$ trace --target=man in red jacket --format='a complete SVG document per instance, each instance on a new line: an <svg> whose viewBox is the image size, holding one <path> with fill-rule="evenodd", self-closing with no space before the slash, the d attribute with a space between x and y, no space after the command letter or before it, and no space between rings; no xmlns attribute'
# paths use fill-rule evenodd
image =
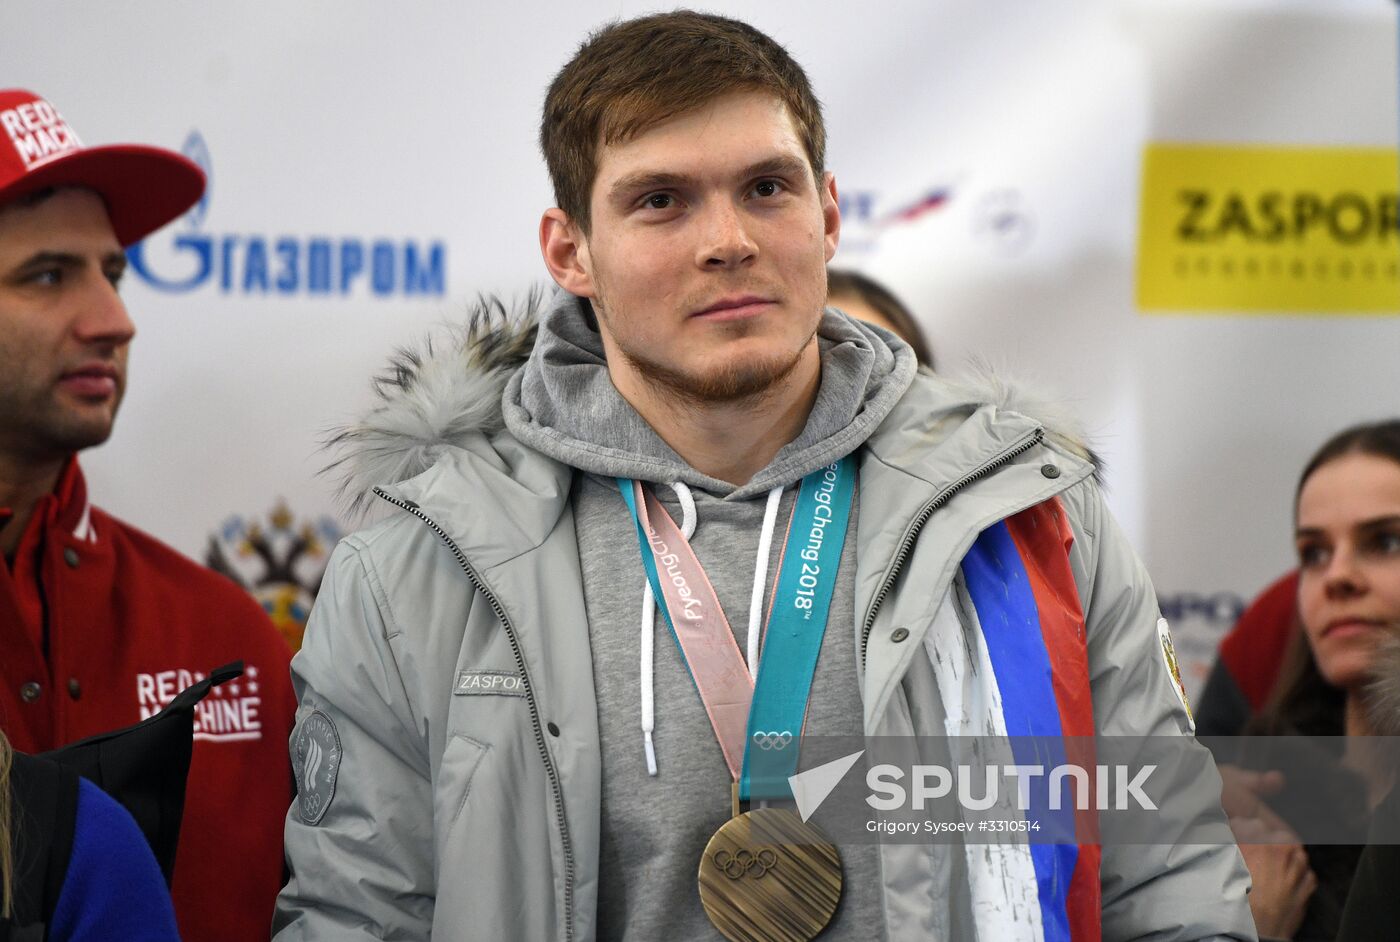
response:
<svg viewBox="0 0 1400 942"><path fill-rule="evenodd" d="M290 652L258 605L236 585L91 505L75 453L107 440L125 388L128 347L136 330L116 289L126 264L123 249L181 214L201 196L205 180L198 167L173 152L132 145L86 148L52 105L28 91L0 89L0 556L0 725L20 751L41 751L142 720L219 664L242 659L246 674L216 690L197 708L193 752L173 893L182 936L192 941L266 939L282 872L281 831L292 788L286 746L295 706L288 671Z"/></svg>

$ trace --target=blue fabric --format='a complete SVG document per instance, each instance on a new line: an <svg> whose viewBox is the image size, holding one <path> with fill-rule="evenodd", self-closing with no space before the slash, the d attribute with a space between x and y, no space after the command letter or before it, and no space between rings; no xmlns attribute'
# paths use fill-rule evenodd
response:
<svg viewBox="0 0 1400 942"><path fill-rule="evenodd" d="M179 938L172 904L157 862L132 816L116 802L88 780L80 779L73 846L63 886L49 927L52 942L103 942L117 939L126 942L178 942Z"/></svg>
<svg viewBox="0 0 1400 942"><path fill-rule="evenodd" d="M1046 649L1033 589L1016 545L1004 521L991 526L978 537L962 564L964 579L979 620L1001 696L1005 723L1016 763L1049 768L1064 762L1058 705L1054 695L1050 658ZM1046 942L1068 942L1071 938L1068 921L1067 896L1079 852L1074 844L1035 843L1037 836L1031 833L1031 856L1036 873ZM1041 819L1068 818L1068 834L1073 835L1073 811L1049 812L1046 778L1032 779L1030 817ZM1050 754L1037 755L1037 746ZM1064 824L1052 827L1063 834Z"/></svg>

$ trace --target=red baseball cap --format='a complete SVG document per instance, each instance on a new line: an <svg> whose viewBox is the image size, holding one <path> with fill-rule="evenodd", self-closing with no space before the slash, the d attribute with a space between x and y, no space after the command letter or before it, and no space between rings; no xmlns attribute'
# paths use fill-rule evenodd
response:
<svg viewBox="0 0 1400 942"><path fill-rule="evenodd" d="M27 194L50 187L79 186L95 190L103 199L117 239L124 248L181 215L201 197L206 177L196 164L174 151L134 144L85 147L72 129L50 103L31 92L19 89L0 90L0 206Z"/></svg>

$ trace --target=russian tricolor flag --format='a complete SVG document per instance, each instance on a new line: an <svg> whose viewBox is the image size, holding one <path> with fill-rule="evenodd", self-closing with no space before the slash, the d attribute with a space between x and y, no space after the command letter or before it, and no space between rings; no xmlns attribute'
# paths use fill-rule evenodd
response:
<svg viewBox="0 0 1400 942"><path fill-rule="evenodd" d="M1069 761L1089 770L1092 782L1094 721L1089 681L1084 620L1068 556L1073 536L1060 503L1052 499L991 526L978 537L962 564L964 582L981 625L985 648L999 693L1001 717L992 721L1009 737L1052 737L1056 745L1046 747L1047 740L1012 742L1016 763L1049 767ZM1101 937L1099 869L1099 844L1037 843L1033 832L1029 847L1014 847L1014 852L1029 852L1035 876L1040 912L1040 937L1049 942L1099 942ZM1082 834L1096 834L1092 785L1087 811L1075 811L1074 795L1065 796L1062 812L1048 811L1048 780L1040 777L1032 789L1032 810L1026 814L1052 826L1044 830L1074 841L1076 815ZM1062 743L1059 737L1084 737Z"/></svg>

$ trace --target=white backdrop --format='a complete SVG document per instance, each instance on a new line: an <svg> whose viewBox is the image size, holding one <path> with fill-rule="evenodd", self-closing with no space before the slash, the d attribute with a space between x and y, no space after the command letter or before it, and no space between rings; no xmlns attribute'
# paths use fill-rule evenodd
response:
<svg viewBox="0 0 1400 942"><path fill-rule="evenodd" d="M1306 454L1343 423L1400 412L1400 284L1390 275L1388 312L1138 309L1135 280L1144 150L1155 143L1388 148L1397 143L1396 6L1387 0L871 2L706 3L773 33L806 66L824 103L847 229L838 261L881 278L918 311L946 373L977 355L1056 394L1074 406L1107 461L1111 504L1146 560L1175 624L1188 686L1196 687L1214 641L1241 602L1290 565L1290 491ZM646 12L652 4L357 2L191 4L168 0L6 0L0 7L0 85L28 87L50 98L89 144L133 139L188 150L212 172L207 202L142 247L146 271L166 284L195 281L207 245L209 274L196 284L168 291L135 273L124 291L138 325L127 401L112 442L84 458L97 502L201 559L213 533L232 556L255 523L265 537L287 521L268 516L284 500L293 530L335 516L317 448L324 431L370 403L367 380L395 344L409 343L480 291L517 295L544 279L534 232L551 195L534 139L544 86L589 29L610 18ZM254 581L263 562L247 555L230 563ZM1371 241L1393 257L1400 253L1392 230ZM300 579L313 579L316 552L298 560Z"/></svg>

